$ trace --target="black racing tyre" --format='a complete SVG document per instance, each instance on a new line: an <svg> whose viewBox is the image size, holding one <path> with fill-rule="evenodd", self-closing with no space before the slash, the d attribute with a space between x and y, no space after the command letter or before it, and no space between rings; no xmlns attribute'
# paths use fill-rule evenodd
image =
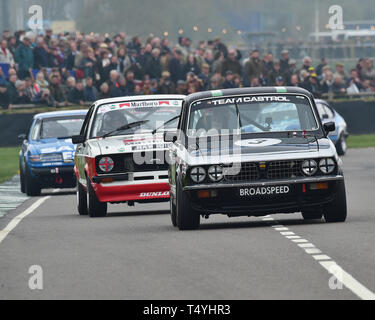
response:
<svg viewBox="0 0 375 320"><path fill-rule="evenodd" d="M337 182L337 189L334 201L324 208L324 216L325 220L329 223L334 222L345 222L347 217L347 209L346 194L345 183L343 180Z"/></svg>
<svg viewBox="0 0 375 320"><path fill-rule="evenodd" d="M199 213L194 210L191 206L190 202L187 196L183 191L181 186L177 181L177 193L176 198L177 227L181 230L194 230L199 228L200 222L200 217Z"/></svg>
<svg viewBox="0 0 375 320"><path fill-rule="evenodd" d="M77 202L77 208L80 216L81 215L88 215L87 196L86 192L83 186L79 183L78 179L77 178L76 188Z"/></svg>
<svg viewBox="0 0 375 320"><path fill-rule="evenodd" d="M337 142L336 145L336 149L339 156L344 156L346 154L347 148L347 144L346 139L344 135L340 135L340 137Z"/></svg>
<svg viewBox="0 0 375 320"><path fill-rule="evenodd" d="M98 199L89 179L87 179L87 187L88 193L87 191L88 199L88 212L89 216L93 218L98 217L105 217L107 213L107 203L105 202L100 202Z"/></svg>
<svg viewBox="0 0 375 320"><path fill-rule="evenodd" d="M41 188L39 182L35 179L26 171L24 175L24 179L25 191L26 195L31 197L38 196L41 194Z"/></svg>
<svg viewBox="0 0 375 320"><path fill-rule="evenodd" d="M302 211L302 215L305 221L306 220L318 220L322 219L323 215L323 213L321 209L317 208L315 209L310 209Z"/></svg>
<svg viewBox="0 0 375 320"><path fill-rule="evenodd" d="M26 193L25 182L24 174L23 173L21 169L20 171L20 189L21 193Z"/></svg>
<svg viewBox="0 0 375 320"><path fill-rule="evenodd" d="M172 225L175 227L177 227L177 217L176 206L173 202L174 199L171 197L173 197L171 193L170 200L170 212Z"/></svg>

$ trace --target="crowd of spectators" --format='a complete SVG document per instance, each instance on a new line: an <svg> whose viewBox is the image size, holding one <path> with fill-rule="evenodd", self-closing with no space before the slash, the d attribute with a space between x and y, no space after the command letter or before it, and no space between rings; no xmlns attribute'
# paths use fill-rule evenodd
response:
<svg viewBox="0 0 375 320"><path fill-rule="evenodd" d="M120 33L111 37L108 35L75 33L54 34L49 30L38 36L31 32L16 32L13 36L8 30L2 33L0 48L0 108L10 108L17 104L37 104L53 106L78 105L87 105L98 99L132 95L167 94L188 94L204 90L214 90L224 88L268 86L297 86L304 87L318 97L325 93L341 94L375 91L375 70L371 59L360 59L355 67L348 72L340 62L333 67L328 64L327 59L322 58L320 64L314 67L310 58L305 56L301 65L289 57L289 53L286 49L281 52L281 57L274 57L272 53L261 53L257 50L252 50L248 56L233 46L227 46L218 38L211 41L201 41L194 47L190 38L180 37L175 45L171 44L168 39L151 36L144 41L138 36L128 39L126 33Z"/></svg>

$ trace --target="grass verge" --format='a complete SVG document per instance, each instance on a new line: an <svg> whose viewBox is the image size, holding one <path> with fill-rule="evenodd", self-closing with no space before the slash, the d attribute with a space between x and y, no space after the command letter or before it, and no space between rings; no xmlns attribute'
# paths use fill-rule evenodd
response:
<svg viewBox="0 0 375 320"><path fill-rule="evenodd" d="M8 148L0 148L0 183L1 183L10 179L15 175L18 173L19 167L18 155L20 150L20 147L10 147Z"/></svg>
<svg viewBox="0 0 375 320"><path fill-rule="evenodd" d="M368 134L366 135L354 135L349 137L347 142L348 144L348 148L364 148L375 147L375 134Z"/></svg>

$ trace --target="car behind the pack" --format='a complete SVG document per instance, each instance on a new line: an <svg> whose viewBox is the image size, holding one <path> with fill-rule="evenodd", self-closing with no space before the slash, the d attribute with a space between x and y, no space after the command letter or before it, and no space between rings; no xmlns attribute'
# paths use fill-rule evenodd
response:
<svg viewBox="0 0 375 320"><path fill-rule="evenodd" d="M85 110L77 110L75 111L64 111L38 114L34 117L28 133L20 136L23 140L23 144L20 153L20 169L21 191L30 196L39 196L41 189L52 188L71 188L75 186L74 167L74 160L75 147L72 142L71 137L79 133L87 111Z"/></svg>

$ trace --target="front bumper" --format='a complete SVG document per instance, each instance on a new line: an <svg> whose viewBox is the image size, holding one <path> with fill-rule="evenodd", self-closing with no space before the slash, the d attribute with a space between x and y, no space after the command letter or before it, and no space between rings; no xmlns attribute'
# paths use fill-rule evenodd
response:
<svg viewBox="0 0 375 320"><path fill-rule="evenodd" d="M74 166L64 166L62 167L31 167L31 173L36 181L42 186L40 187L49 188L71 188L75 187L76 183L76 179L74 173Z"/></svg>
<svg viewBox="0 0 375 320"><path fill-rule="evenodd" d="M261 215L275 213L285 213L298 212L305 209L321 207L328 204L334 200L338 183L345 179L341 174L335 176L303 178L287 180L260 181L248 183L234 183L230 184L224 183L220 183L203 185L185 186L183 189L187 194L191 202L193 209L205 214L223 213L230 216L251 215ZM291 191L287 194L249 196L241 197L239 194L239 189L244 188L273 187L271 186L289 186ZM198 191L215 191L215 196L203 199L198 197ZM320 190L311 190L310 186L315 184L328 183L328 188Z"/></svg>

